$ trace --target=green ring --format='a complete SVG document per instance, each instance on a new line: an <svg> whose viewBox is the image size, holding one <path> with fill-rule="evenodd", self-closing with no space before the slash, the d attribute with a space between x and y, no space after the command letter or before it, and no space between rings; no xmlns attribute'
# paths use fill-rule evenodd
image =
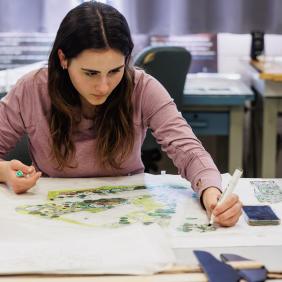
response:
<svg viewBox="0 0 282 282"><path fill-rule="evenodd" d="M16 171L16 176L19 177L23 177L24 175L24 174L21 170L17 170L19 171Z"/></svg>

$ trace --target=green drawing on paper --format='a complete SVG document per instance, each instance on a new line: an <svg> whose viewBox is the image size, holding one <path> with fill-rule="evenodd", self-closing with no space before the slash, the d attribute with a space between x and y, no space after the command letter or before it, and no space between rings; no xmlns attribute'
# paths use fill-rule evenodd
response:
<svg viewBox="0 0 282 282"><path fill-rule="evenodd" d="M79 198L85 198L93 193L97 195L101 195L116 194L120 192L130 191L146 189L146 187L142 185L132 185L130 186L102 186L97 188L93 188L80 190L72 190L56 191L52 191L48 192L48 199L51 200L68 198L72 198L76 196Z"/></svg>
<svg viewBox="0 0 282 282"><path fill-rule="evenodd" d="M215 231L216 229L217 228L213 225L205 224L201 224L195 223L195 220L197 220L197 218L187 217L185 223L179 227L178 226L178 231L188 232L197 231L201 233L203 233L211 231Z"/></svg>
<svg viewBox="0 0 282 282"><path fill-rule="evenodd" d="M70 213L81 211L86 211L96 213L108 209L110 209L121 204L126 203L126 199L120 198L116 198L102 199L104 198L96 200L85 200L77 202L71 202L67 201L63 203L59 203L59 204L51 202L45 204L33 206L27 206L17 207L17 211L21 212L25 212L30 214L37 215L48 218L57 218L65 214Z"/></svg>
<svg viewBox="0 0 282 282"><path fill-rule="evenodd" d="M188 192L187 187L178 185L161 185L148 185L144 186L140 185L122 186L103 186L95 188L71 190L51 191L48 194L48 198L46 202L35 205L23 205L16 208L18 213L31 215L47 219L59 220L70 223L80 224L85 226L114 228L138 222L146 225L156 223L163 227L168 227L176 213L177 203L188 197L193 201L199 201L191 196L192 191ZM204 228L204 224L193 223L191 226L187 221L188 219L193 220L198 218L184 218L184 224L177 228L178 231L187 232L191 229L200 232L212 231L212 229Z"/></svg>
<svg viewBox="0 0 282 282"><path fill-rule="evenodd" d="M175 203L167 196L163 193L158 193L162 190L167 189L174 190L180 187L143 186L133 185L131 186L104 186L95 188L76 190L52 191L48 193L48 201L46 203L38 205L29 205L21 206L16 209L19 213L29 214L51 219L57 219L69 222L92 226L111 227L116 227L121 225L139 222L146 224L150 224L156 222L162 225L167 225L171 217L175 211ZM112 209L119 209L115 217L115 213L109 214L113 221L106 223L97 223L97 218L89 216L92 214L101 214ZM88 214L86 217L86 211Z"/></svg>
<svg viewBox="0 0 282 282"><path fill-rule="evenodd" d="M256 197L259 202L276 203L282 202L282 189L275 181L271 180L256 180L258 181L253 181L249 182L254 186L254 193Z"/></svg>

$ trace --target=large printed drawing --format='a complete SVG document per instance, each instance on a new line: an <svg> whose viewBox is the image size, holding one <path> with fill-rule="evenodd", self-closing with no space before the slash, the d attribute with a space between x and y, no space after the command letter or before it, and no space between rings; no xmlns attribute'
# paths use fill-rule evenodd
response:
<svg viewBox="0 0 282 282"><path fill-rule="evenodd" d="M80 224L93 227L101 227L114 228L134 223L140 222L146 225L152 223L156 223L165 228L172 228L181 232L204 232L216 230L213 226L208 226L206 215L201 219L195 209L193 210L192 205L198 208L199 204L193 193L183 186L170 184L161 184L159 185L103 186L96 188L73 190L49 191L47 202L35 205L28 205L18 206L16 209L18 213L32 215L48 219L60 220L71 223ZM187 209L191 211L184 211Z"/></svg>

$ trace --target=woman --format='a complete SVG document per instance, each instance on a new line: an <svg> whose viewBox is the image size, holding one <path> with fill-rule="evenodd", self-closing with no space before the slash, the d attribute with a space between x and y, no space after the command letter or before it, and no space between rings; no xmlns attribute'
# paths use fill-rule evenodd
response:
<svg viewBox="0 0 282 282"><path fill-rule="evenodd" d="M16 193L23 193L35 185L41 174L53 177L90 177L126 175L143 172L144 168L141 159L141 146L148 127L152 129L157 140L178 168L181 175L191 182L194 190L199 194L209 216L213 210L216 222L224 226L232 226L237 222L241 212L241 204L237 196L233 194L221 205L215 206L220 195L221 176L212 160L179 112L168 93L160 83L142 71L135 69L129 65L133 44L126 19L113 7L95 2L86 2L71 10L63 20L59 28L48 62L48 67L25 75L0 103L0 157L4 156L24 133L28 135L33 166L27 166L17 160L0 162L0 181L7 183ZM16 172L21 169L27 177L17 177Z"/></svg>

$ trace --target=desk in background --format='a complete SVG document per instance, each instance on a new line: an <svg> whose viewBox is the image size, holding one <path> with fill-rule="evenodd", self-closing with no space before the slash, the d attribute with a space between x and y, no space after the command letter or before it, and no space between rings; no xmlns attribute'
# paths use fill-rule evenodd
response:
<svg viewBox="0 0 282 282"><path fill-rule="evenodd" d="M253 99L253 93L240 79L240 75L206 74L189 74L185 86L183 100L183 115L193 129L196 135L222 135L229 136L229 146L228 151L229 155L228 168L229 172L233 172L238 167L243 167L243 140L244 118L244 106L246 102Z"/></svg>
<svg viewBox="0 0 282 282"><path fill-rule="evenodd" d="M261 110L260 107L257 113L258 117L262 116L262 122L261 153L262 151L261 160L261 177L275 177L276 163L276 154L277 146L276 141L277 131L278 113L282 111L282 60L278 60L274 61L270 61L260 62L252 61L251 64L256 70L252 80L253 87L258 91L258 98L261 103Z"/></svg>
<svg viewBox="0 0 282 282"><path fill-rule="evenodd" d="M45 66L47 66L47 61L42 61L34 63L11 69L1 70L0 71L0 99L11 89L22 76L30 72L41 68Z"/></svg>

